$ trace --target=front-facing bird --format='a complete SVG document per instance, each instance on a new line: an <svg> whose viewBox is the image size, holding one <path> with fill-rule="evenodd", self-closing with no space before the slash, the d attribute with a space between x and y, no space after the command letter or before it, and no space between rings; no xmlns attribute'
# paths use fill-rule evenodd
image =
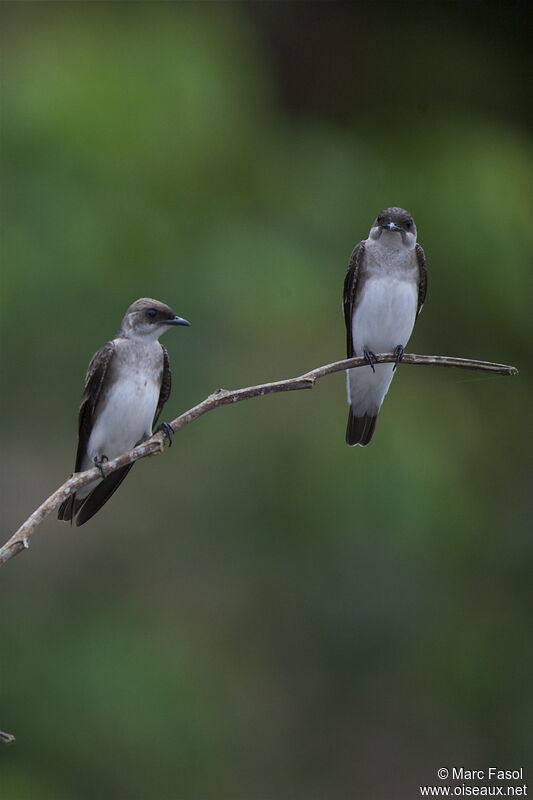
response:
<svg viewBox="0 0 533 800"><path fill-rule="evenodd" d="M417 242L417 230L412 216L402 208L390 207L382 211L373 222L368 238L358 243L352 253L344 285L344 312L347 336L347 358L364 355L369 365L347 371L347 397L350 408L346 436L347 445L367 445L370 441L375 427L377 415L392 380L396 364L374 364L374 353L395 352L399 362L413 329L416 318L424 303L427 285L427 276L424 250Z"/></svg>
<svg viewBox="0 0 533 800"><path fill-rule="evenodd" d="M150 437L154 426L170 394L171 376L167 351L157 340L170 327L190 324L165 304L149 298L140 298L128 308L116 337L104 345L91 359L85 379L85 390L79 412L78 445L75 467L76 473L98 465L103 477L84 487L67 499L59 508L58 519L74 521L79 525L85 523L104 505L127 475L133 464L129 464L105 476L104 464Z"/></svg>

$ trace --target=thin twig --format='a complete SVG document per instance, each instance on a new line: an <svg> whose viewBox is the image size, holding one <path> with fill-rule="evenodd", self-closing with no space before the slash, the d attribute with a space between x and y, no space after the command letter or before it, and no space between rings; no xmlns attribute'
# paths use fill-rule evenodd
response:
<svg viewBox="0 0 533 800"><path fill-rule="evenodd" d="M207 412L222 406L235 403L252 398L285 391L292 391L312 388L317 380L326 375L368 364L363 356L331 363L314 369L300 376L279 381L233 390L219 389L197 405L175 418L170 424L174 432L189 424ZM80 473L76 473L39 506L4 545L0 550L0 566L27 547L37 526L72 494L101 476L97 467ZM404 354L401 364L407 364L462 368L510 376L518 375L517 369L511 366L476 360L438 356L430 356L411 354ZM149 456L159 455L165 449L166 439L162 432L158 432L145 442L129 451L105 463L105 473L110 473L128 464ZM391 363L396 361L396 353L376 354L376 363Z"/></svg>

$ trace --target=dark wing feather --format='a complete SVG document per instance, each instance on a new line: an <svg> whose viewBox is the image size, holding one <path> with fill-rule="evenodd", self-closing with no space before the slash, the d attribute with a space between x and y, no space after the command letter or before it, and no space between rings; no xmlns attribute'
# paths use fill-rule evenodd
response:
<svg viewBox="0 0 533 800"><path fill-rule="evenodd" d="M78 433L78 443L75 466L75 472L81 471L83 460L93 424L95 411L101 395L103 382L115 351L114 343L110 341L97 351L90 361L85 378L85 388L79 412ZM76 498L76 494L71 495L59 508L58 515L59 520L73 520L81 507L93 497L94 491L89 496L80 501ZM125 476L126 472L110 492L108 490L106 499L113 493ZM78 517L75 524L81 524ZM104 499L97 508L103 506ZM86 516L84 522L90 517ZM96 508L89 516L97 510Z"/></svg>
<svg viewBox="0 0 533 800"><path fill-rule="evenodd" d="M343 304L347 338L347 357L350 358L354 355L353 349L352 330L352 317L355 306L355 301L359 276L360 267L364 253L365 246L365 242L362 241L357 244L352 252L347 272L344 283Z"/></svg>
<svg viewBox="0 0 533 800"><path fill-rule="evenodd" d="M416 253L418 262L419 272L418 300L417 315L419 314L425 301L427 289L427 270L425 254L421 244L416 244Z"/></svg>
<svg viewBox="0 0 533 800"><path fill-rule="evenodd" d="M72 494L60 505L58 512L58 519L60 520L72 522L77 512L85 500L78 501L76 498L76 494Z"/></svg>
<svg viewBox="0 0 533 800"><path fill-rule="evenodd" d="M118 469L111 473L100 483L95 488L77 507L81 509L75 518L75 523L78 527L86 522L101 509L118 488L133 466L133 462Z"/></svg>
<svg viewBox="0 0 533 800"><path fill-rule="evenodd" d="M162 380L159 399L154 418L152 427L154 428L160 415L162 410L170 395L171 389L171 373L169 359L167 350L161 345L163 352L163 369Z"/></svg>
<svg viewBox="0 0 533 800"><path fill-rule="evenodd" d="M87 372L85 382L85 389L79 411L78 444L75 467L76 472L80 471L83 458L93 425L94 414L100 398L104 380L115 351L115 344L110 340L99 350L95 354L91 360Z"/></svg>

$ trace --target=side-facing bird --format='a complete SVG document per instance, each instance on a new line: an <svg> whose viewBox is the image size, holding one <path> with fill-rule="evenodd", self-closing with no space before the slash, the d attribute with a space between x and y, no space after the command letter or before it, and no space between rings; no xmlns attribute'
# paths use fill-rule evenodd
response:
<svg viewBox="0 0 533 800"><path fill-rule="evenodd" d="M347 358L364 355L369 365L346 371L347 397L350 408L346 433L347 445L368 445L372 437L378 413L391 382L396 365L401 359L426 296L427 274L424 250L417 242L417 230L412 216L403 208L391 207L383 210L373 222L367 239L358 243L352 252L344 284L344 313L347 337ZM396 352L396 364L375 364L374 353Z"/></svg>
<svg viewBox="0 0 533 800"><path fill-rule="evenodd" d="M154 426L170 394L171 378L168 353L157 339L172 326L190 326L189 322L179 316L167 305L149 298L140 298L128 308L116 337L98 350L90 361L85 380L85 390L79 411L78 446L74 472L84 471L96 465L100 468L102 478L91 483L69 497L59 508L58 519L74 521L78 526L88 521L107 501L125 478L133 464L129 464L105 476L104 464L150 437ZM172 429L164 422L161 427L171 440Z"/></svg>

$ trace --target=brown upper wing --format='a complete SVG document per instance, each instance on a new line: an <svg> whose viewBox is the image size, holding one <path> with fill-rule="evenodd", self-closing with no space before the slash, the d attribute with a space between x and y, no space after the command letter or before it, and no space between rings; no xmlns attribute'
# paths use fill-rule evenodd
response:
<svg viewBox="0 0 533 800"><path fill-rule="evenodd" d="M427 270L425 254L421 245L417 244L416 247L416 253L418 262L419 272L418 300L417 315L420 313L425 300L427 289Z"/></svg>
<svg viewBox="0 0 533 800"><path fill-rule="evenodd" d="M171 389L171 373L169 359L167 350L161 345L163 352L163 369L162 380L159 399L154 418L152 427L154 427L160 415L162 410L170 395Z"/></svg>
<svg viewBox="0 0 533 800"><path fill-rule="evenodd" d="M357 244L352 252L347 272L344 283L343 304L347 338L347 357L350 358L354 355L353 349L352 332L352 317L355 305L355 301L359 277L359 273L366 242L362 241Z"/></svg>
<svg viewBox="0 0 533 800"><path fill-rule="evenodd" d="M95 411L101 395L103 383L115 352L115 346L113 341L109 341L99 350L95 354L91 360L87 372L85 382L85 389L79 412L78 439L78 445L75 468L76 472L80 471L87 444L92 430Z"/></svg>

